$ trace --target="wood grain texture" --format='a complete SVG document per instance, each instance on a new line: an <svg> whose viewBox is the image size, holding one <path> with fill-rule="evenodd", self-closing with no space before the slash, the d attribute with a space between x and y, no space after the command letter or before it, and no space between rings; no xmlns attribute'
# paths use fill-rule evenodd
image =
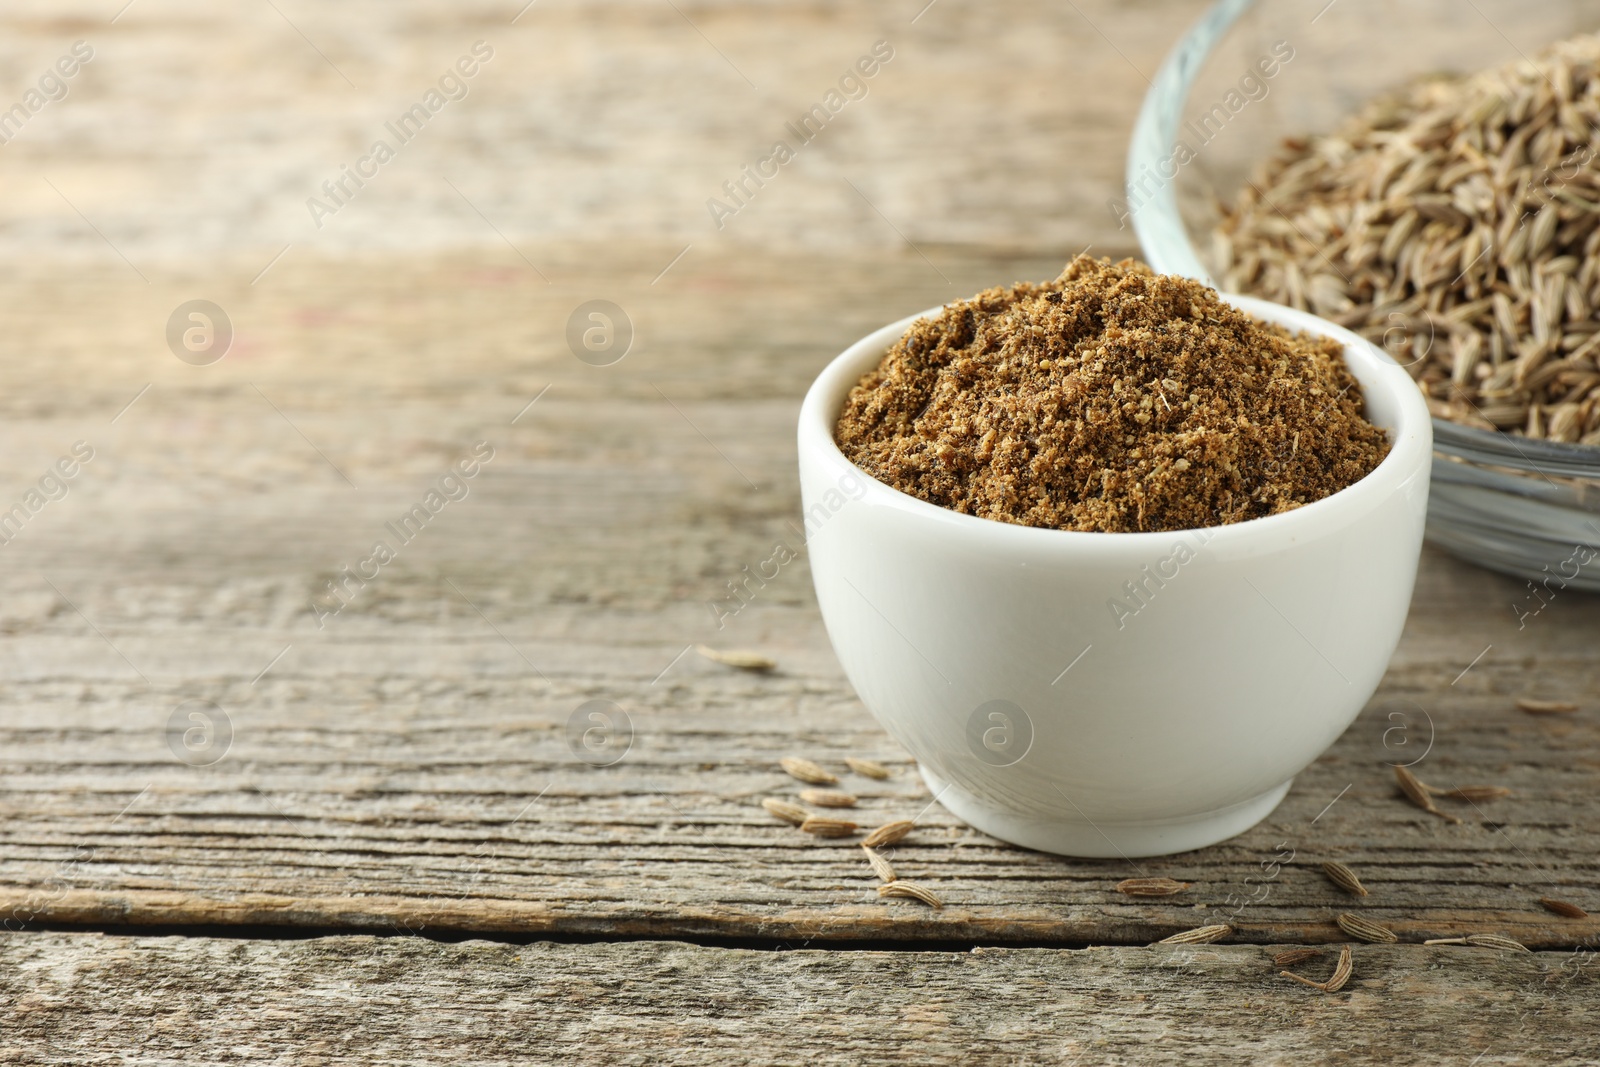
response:
<svg viewBox="0 0 1600 1067"><path fill-rule="evenodd" d="M1599 602L1563 595L1518 628L1516 584L1429 553L1409 626L1383 689L1347 736L1302 775L1281 810L1250 833L1211 850L1138 863L1062 860L1001 845L944 814L849 690L819 624L803 554L719 632L707 603L795 532L792 421L804 382L831 353L882 320L937 302L946 284L915 255L701 259L664 281L611 291L639 324L640 348L608 369L581 365L559 340L561 319L594 290L536 284L510 252L366 266L285 261L268 286L214 279L210 290L233 309L244 350L209 368L190 368L144 342L88 355L82 321L43 300L50 278L13 279L5 302L31 342L0 367L8 443L0 462L16 494L77 436L101 449L72 486L4 547L0 768L0 914L12 922L436 930L781 940L1142 944L1207 921L1232 921L1245 942L1330 941L1346 899L1317 870L1326 858L1348 862L1374 892L1361 908L1410 940L1485 930L1557 950L1591 943L1600 927L1545 912L1537 897L1567 898L1600 916L1595 780ZM886 783L850 777L863 822L917 816L920 828L892 861L949 902L942 911L880 900L855 844L813 840L770 818L758 800L799 791L776 762L795 753L841 767L846 754L881 758L898 772ZM309 603L480 439L496 448L464 500L452 503L320 629ZM153 332L192 278L130 288L112 273L78 272L72 286L96 307L95 333L133 339ZM1418 760L1417 773L1438 785L1501 784L1516 791L1447 825L1402 801L1386 764ZM219 704L234 727L226 757L207 767L181 763L167 743L169 718L189 699ZM576 759L566 731L582 703L615 701L632 717L632 747L610 767ZM1053 261L947 257L953 288L1050 274ZM773 654L778 671L750 675L680 652L697 641ZM1133 874L1176 876L1196 888L1168 900L1129 900L1112 887ZM1511 707L1526 692L1578 700L1576 717L1536 719ZM572 270L618 270L572 251ZM109 420L148 381L155 383L113 426Z"/></svg>
<svg viewBox="0 0 1600 1067"><path fill-rule="evenodd" d="M1272 948L1225 946L957 952L755 952L652 942L600 945L438 943L416 938L333 937L301 941L235 941L204 938L125 938L53 933L0 937L0 1002L6 1015L0 1063L157 1065L236 1061L307 1064L546 1063L1055 1063L1071 1065L1273 1063L1391 1064L1400 1049L1407 1064L1590 1064L1600 1038L1600 1008L1593 955L1355 946L1353 977L1343 991L1329 996L1278 978ZM1336 955L1331 950L1295 970L1325 978Z"/></svg>
<svg viewBox="0 0 1600 1067"><path fill-rule="evenodd" d="M528 0L363 0L328 6L297 0L199 10L179 0L140 0L111 23L125 0L27 0L0 13L0 59L10 74L2 96L7 107L77 39L96 49L65 98L36 113L0 155L9 194L0 205L0 254L33 262L41 251L124 266L107 242L134 264L202 267L239 255L259 269L288 243L290 257L503 247L500 234L549 274L548 245L582 241L635 259L647 280L682 249L739 248L753 259L774 248L848 250L983 246L1050 254L1130 238L1106 206L1120 192L1127 135L1147 82L1178 29L1205 8L1204 0L1083 1L1012 0L1003 8L923 0L730 3L714 0L541 0L517 17ZM404 145L386 129L480 40L494 56ZM806 144L786 131L882 40L893 56ZM706 205L782 140L796 155L721 227ZM307 204L382 138L398 153L331 215L314 218Z"/></svg>
<svg viewBox="0 0 1600 1067"><path fill-rule="evenodd" d="M0 926L0 1004L0 1059L20 1063L678 1061L756 1057L801 1062L1585 1062L1596 1046L1592 955L1600 925L1545 912L1537 897L1567 898L1600 917L1598 600L1562 594L1530 617L1526 589L1430 552L1394 668L1365 714L1260 827L1220 847L1135 865L1048 857L999 844L944 814L849 690L821 630L803 553L720 630L709 605L781 543L797 544L792 428L802 390L827 359L870 328L999 282L1052 276L1073 252L1132 253L1107 209L1146 76L1203 1L894 5L543 0L512 23L522 1L202 7L171 1L35 3L0 14L9 100L80 36L97 58L0 153L0 513L80 439L95 458L0 548ZM809 839L762 812L760 798L798 792L778 759L879 758L896 771L886 782L847 777L864 822L916 816L892 862L948 902L882 901L855 844ZM338 215L315 227L305 202L478 37L497 50L480 77ZM871 88L721 230L704 204L880 37L897 51ZM1359 949L1351 987L1328 998L1275 977L1267 945L1337 941L1334 915L1353 906L1317 870L1326 858L1348 862L1373 892L1358 907L1409 944ZM479 441L494 457L372 580L348 583L337 615L312 608ZM175 307L198 296L223 305L237 332L226 359L205 368L178 362L163 337ZM635 327L634 347L613 367L582 364L563 340L573 309L593 298L617 302ZM1438 785L1500 784L1516 791L1449 825L1405 805L1386 767L1399 760ZM627 710L630 742L615 763L593 766L572 745L573 714L595 699ZM681 653L697 641L772 654L778 670L751 676ZM232 736L209 751L174 748L199 700L225 714ZM1527 956L1414 944L1468 931L1507 934L1543 951ZM267 939L327 932L593 939L594 944L443 942L422 937ZM1231 943L1188 950L1141 946L1219 920L1238 928ZM1170 900L1127 899L1113 885L1136 873L1195 883ZM1511 708L1520 694L1578 700L1577 716L1535 720ZM242 935L120 938L55 927Z"/></svg>

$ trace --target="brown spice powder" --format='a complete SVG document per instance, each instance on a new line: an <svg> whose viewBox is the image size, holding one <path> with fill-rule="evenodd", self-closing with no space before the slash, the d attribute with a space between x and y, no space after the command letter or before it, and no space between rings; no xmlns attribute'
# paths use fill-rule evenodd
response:
<svg viewBox="0 0 1600 1067"><path fill-rule="evenodd" d="M1267 325L1222 302L1213 289L1186 278L1157 275L1141 263L1077 257L1053 283L990 289L916 324L849 393L834 434L845 456L872 476L919 499L959 512L1026 526L1105 532L1172 531L1232 523L1287 511L1330 495L1369 474L1388 452L1386 433L1363 419L1360 388L1344 365L1339 343Z"/></svg>

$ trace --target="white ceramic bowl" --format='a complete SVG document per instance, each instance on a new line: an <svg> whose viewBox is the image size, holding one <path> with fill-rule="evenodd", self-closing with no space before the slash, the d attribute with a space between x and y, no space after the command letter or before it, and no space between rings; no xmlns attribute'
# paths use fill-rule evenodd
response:
<svg viewBox="0 0 1600 1067"><path fill-rule="evenodd" d="M1357 484L1295 511L1226 526L1174 533L1083 533L1025 527L964 515L913 498L869 477L841 454L831 433L848 391L920 315L889 325L851 346L823 371L805 397L799 423L799 460L808 549L819 603L834 649L859 696L891 735L918 760L925 780L946 808L983 832L1026 847L1085 857L1150 856L1203 847L1245 831L1275 809L1297 774L1347 729L1377 687L1406 619L1422 539L1431 452L1430 414L1413 382L1392 360L1356 335L1306 313L1248 297L1223 297L1258 318L1336 338L1364 391L1367 418L1390 432L1392 452Z"/></svg>

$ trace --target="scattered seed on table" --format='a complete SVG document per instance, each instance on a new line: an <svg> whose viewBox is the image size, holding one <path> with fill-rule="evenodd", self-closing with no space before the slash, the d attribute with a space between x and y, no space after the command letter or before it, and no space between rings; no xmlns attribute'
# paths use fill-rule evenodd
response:
<svg viewBox="0 0 1600 1067"><path fill-rule="evenodd" d="M854 757L846 757L844 761L849 768L856 773L866 777L878 780L888 779L891 775L891 771L886 767L875 761Z"/></svg>
<svg viewBox="0 0 1600 1067"><path fill-rule="evenodd" d="M1370 943L1394 943L1398 941L1398 936L1388 928L1350 913L1340 913L1336 920L1339 927L1351 936Z"/></svg>
<svg viewBox="0 0 1600 1067"><path fill-rule="evenodd" d="M1317 958L1322 955L1321 950L1313 948L1297 948L1278 953L1273 958L1274 965L1285 967L1311 959Z"/></svg>
<svg viewBox="0 0 1600 1067"><path fill-rule="evenodd" d="M1497 786L1470 786L1447 790L1432 789L1432 793L1439 796L1470 801L1487 801L1502 798L1513 794L1509 788Z"/></svg>
<svg viewBox="0 0 1600 1067"><path fill-rule="evenodd" d="M1469 945L1494 948L1499 950L1531 953L1530 949L1516 940L1504 936L1489 934L1472 934L1466 936L1464 940Z"/></svg>
<svg viewBox="0 0 1600 1067"><path fill-rule="evenodd" d="M915 826L912 820L897 820L878 827L870 832L863 843L868 846L876 848L896 843L908 835Z"/></svg>
<svg viewBox="0 0 1600 1067"><path fill-rule="evenodd" d="M1554 898L1539 898L1539 903L1550 911L1564 917L1580 919L1588 917L1588 913L1580 907L1574 904Z"/></svg>
<svg viewBox="0 0 1600 1067"><path fill-rule="evenodd" d="M857 798L850 794L838 791L817 789L807 789L801 791L800 796L805 802L822 807L837 808L854 807L857 802Z"/></svg>
<svg viewBox="0 0 1600 1067"><path fill-rule="evenodd" d="M1339 991L1353 974L1353 968L1352 951L1350 945L1343 945L1341 949L1340 956L1333 974L1323 987L1324 992L1331 993Z"/></svg>
<svg viewBox="0 0 1600 1067"><path fill-rule="evenodd" d="M762 800L761 804L764 809L779 819L797 826L801 825L812 815L806 809L782 799L769 797Z"/></svg>
<svg viewBox="0 0 1600 1067"><path fill-rule="evenodd" d="M792 777L812 785L828 785L837 784L838 778L811 760L797 757L785 757L780 760L781 768Z"/></svg>
<svg viewBox="0 0 1600 1067"><path fill-rule="evenodd" d="M1288 978L1297 982L1327 993L1333 993L1341 990L1353 973L1352 953L1349 945L1343 945L1333 973L1328 980L1321 982L1312 980L1286 970L1280 971L1280 977Z"/></svg>
<svg viewBox="0 0 1600 1067"><path fill-rule="evenodd" d="M1567 701L1543 700L1531 698L1519 698L1516 702L1516 707L1526 713L1536 715L1573 714L1579 710L1578 704Z"/></svg>
<svg viewBox="0 0 1600 1067"><path fill-rule="evenodd" d="M883 881L887 883L897 881L897 875L889 861L874 849L863 843L862 847L867 859L875 874Z"/></svg>
<svg viewBox="0 0 1600 1067"><path fill-rule="evenodd" d="M1232 926L1227 924L1213 924L1182 932L1161 940L1156 944L1210 944L1234 932Z"/></svg>
<svg viewBox="0 0 1600 1067"><path fill-rule="evenodd" d="M753 671L770 671L777 666L776 661L764 655L752 651L738 650L719 650L702 644L696 646L697 653L708 660L732 667Z"/></svg>
<svg viewBox="0 0 1600 1067"><path fill-rule="evenodd" d="M1369 892L1350 868L1341 862L1332 861L1321 864L1323 871L1327 878L1340 888L1351 894L1358 896L1368 896Z"/></svg>
<svg viewBox="0 0 1600 1067"><path fill-rule="evenodd" d="M1403 766L1395 765L1393 769L1400 788L1406 797L1415 805L1421 809L1453 823L1459 824L1461 820L1454 815L1441 811L1433 802L1429 794L1428 787L1421 783L1411 771Z"/></svg>
<svg viewBox="0 0 1600 1067"><path fill-rule="evenodd" d="M1459 937L1431 939L1422 942L1425 946L1448 945L1466 945L1493 948L1504 951L1532 952L1525 945L1512 939L1498 935L1482 934L1470 934Z"/></svg>
<svg viewBox="0 0 1600 1067"><path fill-rule="evenodd" d="M1117 891L1132 896L1169 896L1189 888L1191 883L1181 882L1168 878L1134 878L1121 881L1115 887Z"/></svg>
<svg viewBox="0 0 1600 1067"><path fill-rule="evenodd" d="M903 880L898 880L879 886L877 891L881 899L890 897L916 899L934 908L943 908L943 901L931 891L917 883Z"/></svg>
<svg viewBox="0 0 1600 1067"><path fill-rule="evenodd" d="M800 827L804 831L819 837L833 838L850 836L857 832L857 823L813 815L803 822Z"/></svg>

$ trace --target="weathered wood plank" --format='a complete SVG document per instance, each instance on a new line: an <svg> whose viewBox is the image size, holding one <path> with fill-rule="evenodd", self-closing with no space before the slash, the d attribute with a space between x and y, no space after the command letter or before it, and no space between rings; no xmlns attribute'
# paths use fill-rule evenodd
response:
<svg viewBox="0 0 1600 1067"><path fill-rule="evenodd" d="M761 952L665 943L515 945L346 936L286 942L39 933L0 937L0 1061L22 1064L318 1063L700 1063L717 1060L770 1063L918 1063L1207 1064L1254 1063L1432 1064L1591 1063L1600 1042L1600 1012L1593 953L1507 953L1481 949L1355 946L1353 977L1342 992L1326 995L1278 977L1272 948L1225 946L940 952ZM1294 969L1321 979L1332 970L1335 952Z"/></svg>
<svg viewBox="0 0 1600 1067"><path fill-rule="evenodd" d="M1518 627L1528 591L1431 554L1395 666L1374 704L1263 827L1221 847L1140 866L1197 883L1184 897L1138 902L1113 892L1128 864L1060 860L1000 845L945 815L849 691L820 629L803 554L720 631L707 604L794 532L792 419L807 381L833 352L880 323L1001 281L1051 276L1074 251L1131 252L1105 205L1119 191L1126 131L1158 57L1207 0L953 5L539 3L510 25L523 0L200 9L158 1L33 3L0 13L0 56L11 71L41 71L76 37L97 47L69 95L33 117L0 157L0 512L11 507L76 439L93 443L96 459L0 549L0 925L27 931L0 936L0 1061L84 1063L782 1060L1101 1063L1276 1061L1581 1062L1597 1045L1592 958L1600 920L1559 919L1534 903L1549 894L1600 912L1598 601L1563 595ZM827 761L868 754L896 768L889 782L852 781L867 820L919 815L893 862L949 901L945 910L880 900L853 844L812 841L768 819L758 799L796 789L775 761L797 751ZM1458 949L1358 948L1356 980L1333 998L1276 979L1262 944L1335 941L1332 915L1350 906L1316 871L1327 857L1352 863L1374 892L1360 907L1408 940L1486 929L1554 950L1527 956ZM308 220L305 201L479 36L497 51L473 86L323 229ZM856 102L722 230L704 205L879 37L897 54ZM322 627L308 605L481 439L496 449L480 476ZM728 939L792 953L642 943L501 945L355 936L296 941L105 937L40 929L49 923L115 929L403 932ZM1446 785L1494 782L1517 792L1448 827L1397 799L1385 763L1419 757L1422 777ZM238 333L225 361L200 369L173 360L161 336L174 306L198 296L224 305ZM638 331L627 359L604 369L578 363L562 339L572 308L595 297L621 303ZM1219 919L1237 925L1236 944L1190 949L814 951L853 943L1133 945ZM614 766L587 766L568 747L568 718L589 699L618 701L633 717L632 747ZM188 765L169 745L170 716L194 699L225 708L234 734L219 763ZM755 678L678 654L695 640L769 650L781 669ZM1529 720L1509 706L1526 690L1583 702L1574 719Z"/></svg>
<svg viewBox="0 0 1600 1067"><path fill-rule="evenodd" d="M0 256L35 263L41 251L102 259L139 280L104 244L109 240L133 265L205 263L251 251L246 281L289 243L286 265L308 255L501 246L496 227L554 281L564 277L547 246L576 239L609 248L647 281L684 248L742 247L753 260L772 248L894 249L904 236L921 247L989 245L1061 256L1091 242L1128 241L1106 205L1120 191L1127 134L1151 74L1179 28L1205 8L1204 0L1149 0L1137 9L1103 0L1063 7L1043 0L1018 0L1000 16L978 6L908 0L869 6L835 0L801 3L544 2L516 17L526 0L279 5L198 10L184 3L142 0L110 24L120 5L91 0L31 0L0 14L0 59L16 73L7 106L78 38L96 49L62 100L42 109L4 149L11 194L0 205ZM386 129L480 40L494 53L465 84L466 97L446 103L409 142ZM809 143L786 131L882 40L894 53ZM720 227L706 204L754 166L782 139L796 154ZM324 190L381 138L398 152L330 215L313 216L308 200L338 205Z"/></svg>
<svg viewBox="0 0 1600 1067"><path fill-rule="evenodd" d="M1563 594L1518 629L1518 585L1430 553L1395 668L1368 711L1263 826L1224 846L1139 866L1198 884L1167 902L1132 901L1112 891L1128 864L1061 860L1002 846L945 816L850 692L825 641L802 557L718 632L707 602L794 532L792 417L809 374L854 335L939 299L946 286L916 255L713 257L612 293L640 322L641 346L613 368L586 367L566 351L558 330L570 308L604 288L531 286L510 253L362 266L285 261L261 287L221 280L208 290L237 310L242 351L207 369L181 365L148 341L195 277L156 277L153 294L100 271L74 271L71 290L98 310L94 335L127 340L101 353L57 300L48 270L3 284L12 331L0 369L0 475L17 495L76 437L100 449L78 479L0 552L0 915L21 922L287 925L785 939L1141 943L1224 916L1250 941L1331 940L1342 899L1315 870L1328 857L1353 864L1375 891L1363 907L1411 940L1482 928L1558 949L1587 943L1597 926L1544 913L1537 896L1567 897L1600 915L1596 772L1600 601ZM811 841L767 817L758 799L797 788L775 765L788 754L882 757L899 772L885 784L856 779L865 821L920 814L922 830L899 848L894 862L951 902L942 913L880 901L853 844ZM320 630L307 604L480 438L497 450L470 488ZM1517 792L1452 827L1404 805L1384 764L1424 754L1418 773L1441 784L1505 784ZM617 701L633 716L633 748L610 768L576 760L564 733L576 707L594 698ZM192 698L217 702L235 727L227 758L203 768L177 760L164 732L175 708ZM945 256L942 268L959 290L1053 271L1053 262ZM700 640L769 650L782 665L772 676L749 676L678 653ZM1578 716L1535 720L1510 707L1526 691L1582 701ZM561 261L598 279L621 271L599 251L572 248ZM108 420L151 379L156 383L113 426Z"/></svg>

